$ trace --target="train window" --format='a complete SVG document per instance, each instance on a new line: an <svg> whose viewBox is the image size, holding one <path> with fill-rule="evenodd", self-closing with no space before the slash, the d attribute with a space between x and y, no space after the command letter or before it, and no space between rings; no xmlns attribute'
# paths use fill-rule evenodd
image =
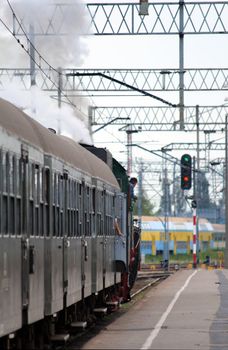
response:
<svg viewBox="0 0 228 350"><path fill-rule="evenodd" d="M72 181L73 180L69 179L66 184L66 188L67 202L67 208L70 209L72 208Z"/></svg>
<svg viewBox="0 0 228 350"><path fill-rule="evenodd" d="M30 200L29 203L29 229L30 235L34 236L33 235L35 234L34 225L34 204L33 200Z"/></svg>
<svg viewBox="0 0 228 350"><path fill-rule="evenodd" d="M75 218L76 222L76 236L80 236L79 220L79 212L77 209L76 211L75 215L76 214Z"/></svg>
<svg viewBox="0 0 228 350"><path fill-rule="evenodd" d="M62 237L63 237L64 230L63 227L63 213L61 210L60 215L60 219L59 232L59 236Z"/></svg>
<svg viewBox="0 0 228 350"><path fill-rule="evenodd" d="M39 230L37 236L43 236L45 235L45 231L44 216L43 204L40 204L39 213L40 222L39 226Z"/></svg>
<svg viewBox="0 0 228 350"><path fill-rule="evenodd" d="M92 214L91 216L92 208L92 189L89 187L87 187L87 191L86 208L86 218L87 216L86 225L86 232L87 236L91 236L92 234L91 227L92 229Z"/></svg>
<svg viewBox="0 0 228 350"><path fill-rule="evenodd" d="M63 179L61 175L59 175L58 184L58 203L61 209L63 209Z"/></svg>
<svg viewBox="0 0 228 350"><path fill-rule="evenodd" d="M34 200L35 204L38 204L40 202L39 193L40 193L39 190L39 178L40 180L39 173L39 167L37 166L35 166L34 173Z"/></svg>
<svg viewBox="0 0 228 350"><path fill-rule="evenodd" d="M40 169L39 174L38 191L39 189L39 201L42 202L43 202L43 173L42 169Z"/></svg>
<svg viewBox="0 0 228 350"><path fill-rule="evenodd" d="M22 232L22 228L21 213L22 215L21 210L21 199L17 199L16 202L16 213L15 217L16 223L15 221L16 228L16 232L17 236L20 236Z"/></svg>
<svg viewBox="0 0 228 350"><path fill-rule="evenodd" d="M5 196L3 196L2 201L2 213L1 217L2 221L2 234L5 235L6 235L8 230L7 225L7 212L8 214L7 207L7 197Z"/></svg>
<svg viewBox="0 0 228 350"><path fill-rule="evenodd" d="M71 199L71 180L68 180L68 182L65 178L65 193L66 199L65 197L66 211L66 217L67 215L65 222L65 231L68 237L70 237L72 233L71 222L71 209L70 205Z"/></svg>
<svg viewBox="0 0 228 350"><path fill-rule="evenodd" d="M15 174L16 180L16 191L17 195L21 195L22 191L22 181L21 177L22 171L22 164L21 160L18 160L17 158L16 165L16 176Z"/></svg>
<svg viewBox="0 0 228 350"><path fill-rule="evenodd" d="M6 156L4 152L2 155L2 191L5 192L6 192Z"/></svg>
<svg viewBox="0 0 228 350"><path fill-rule="evenodd" d="M74 235L75 237L78 236L78 206L77 189L77 184L74 180L73 185L73 200L74 216L73 220L74 222L73 226L74 228Z"/></svg>
<svg viewBox="0 0 228 350"><path fill-rule="evenodd" d="M34 190L33 186L34 180L34 164L29 163L29 174L28 178L29 184L29 196L31 200L33 199L34 195Z"/></svg>
<svg viewBox="0 0 228 350"><path fill-rule="evenodd" d="M9 225L8 223L9 229L9 234L14 235L15 235L15 199L14 197L10 197L9 200L9 215L8 220L9 218Z"/></svg>
<svg viewBox="0 0 228 350"><path fill-rule="evenodd" d="M50 174L50 170L49 168L45 168L43 172L43 199L46 204L49 204L50 200L49 195L49 188L50 190L49 184Z"/></svg>
<svg viewBox="0 0 228 350"><path fill-rule="evenodd" d="M49 212L49 208L46 204L45 209L45 216L46 224L45 231L44 233L46 237L49 237L50 235L50 219Z"/></svg>
<svg viewBox="0 0 228 350"><path fill-rule="evenodd" d="M97 225L96 229L97 231L97 235L100 236L101 234L101 215L99 214L97 214L97 220L96 221Z"/></svg>
<svg viewBox="0 0 228 350"><path fill-rule="evenodd" d="M56 173L53 173L52 177L53 176L52 182L53 186L53 197L52 201L54 205L57 204L57 177Z"/></svg>
<svg viewBox="0 0 228 350"><path fill-rule="evenodd" d="M56 174L56 180L55 197L56 195L55 202L54 219L54 227L55 227L54 231L54 235L57 237L59 236L60 228L59 229L60 223L60 214L59 197L59 174Z"/></svg>
<svg viewBox="0 0 228 350"><path fill-rule="evenodd" d="M6 176L6 186L5 190L8 194L10 191L10 156L8 152L7 151L5 160L6 174L5 172Z"/></svg>
<svg viewBox="0 0 228 350"><path fill-rule="evenodd" d="M58 237L59 235L59 230L60 232L59 225L60 220L59 218L60 214L60 210L58 206L56 209L55 216L55 225L56 229L55 232L55 236Z"/></svg>
<svg viewBox="0 0 228 350"><path fill-rule="evenodd" d="M14 188L13 184L14 180L14 166L13 157L8 154L8 182L9 180L8 187L9 185L8 190L8 192L12 194L14 193Z"/></svg>
<svg viewBox="0 0 228 350"><path fill-rule="evenodd" d="M2 169L3 165L2 160L3 156L2 155L2 151L0 148L0 195L3 191L2 184Z"/></svg>
<svg viewBox="0 0 228 350"><path fill-rule="evenodd" d="M96 207L96 190L97 189L93 188L92 193L92 209L93 213L95 213Z"/></svg>
<svg viewBox="0 0 228 350"><path fill-rule="evenodd" d="M39 230L40 232L39 227L40 223L39 216L39 208L37 207L35 208L34 221L34 234L35 236L39 236Z"/></svg>

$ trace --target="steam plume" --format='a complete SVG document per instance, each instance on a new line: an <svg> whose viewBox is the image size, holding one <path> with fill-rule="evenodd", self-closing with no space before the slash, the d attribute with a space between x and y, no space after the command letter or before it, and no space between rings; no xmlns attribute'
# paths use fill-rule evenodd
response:
<svg viewBox="0 0 228 350"><path fill-rule="evenodd" d="M73 68L80 66L87 51L86 43L82 38L82 34L88 32L88 21L85 8L80 0L62 0L60 8L58 0L11 0L10 3L18 19L23 22L23 27L29 36L29 27L33 24L35 33L42 33L45 29L50 34L54 34L54 32L65 33L65 36L54 35L47 35L35 36L34 44L40 55L54 68L61 67L69 67ZM21 92L21 86L14 84L10 84L6 90L1 91L0 95L14 103L35 119L39 121L45 126L54 128L78 141L91 143L91 139L86 125L88 122L85 118L84 114L79 112L75 113L70 107L63 105L61 109L57 108L57 103L52 100L36 87L32 87L30 92ZM1 30L0 35L0 47L1 51L0 62L0 66L8 68L28 68L30 64L30 57L21 48L10 33ZM8 26L12 29L12 12L6 1L4 6L1 10L1 14ZM20 41L24 46L28 48L25 36L20 36ZM36 54L36 62L41 58ZM42 68L48 68L48 66L42 65Z"/></svg>

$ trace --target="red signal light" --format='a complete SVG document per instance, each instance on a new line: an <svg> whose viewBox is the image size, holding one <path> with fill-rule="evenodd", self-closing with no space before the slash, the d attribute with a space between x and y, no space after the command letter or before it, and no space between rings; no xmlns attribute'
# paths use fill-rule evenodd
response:
<svg viewBox="0 0 228 350"><path fill-rule="evenodd" d="M191 187L192 168L192 159L190 155L188 154L183 154L181 158L181 189L185 190L189 190Z"/></svg>

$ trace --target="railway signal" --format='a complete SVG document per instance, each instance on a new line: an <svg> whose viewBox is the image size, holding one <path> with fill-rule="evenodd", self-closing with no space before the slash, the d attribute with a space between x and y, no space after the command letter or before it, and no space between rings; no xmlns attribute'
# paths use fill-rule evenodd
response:
<svg viewBox="0 0 228 350"><path fill-rule="evenodd" d="M192 159L190 155L188 154L183 154L181 158L181 189L185 190L189 190L191 188L192 180Z"/></svg>

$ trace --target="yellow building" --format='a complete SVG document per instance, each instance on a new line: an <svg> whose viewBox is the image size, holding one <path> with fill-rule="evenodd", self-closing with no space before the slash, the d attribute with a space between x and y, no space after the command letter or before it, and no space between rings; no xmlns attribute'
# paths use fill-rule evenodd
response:
<svg viewBox="0 0 228 350"><path fill-rule="evenodd" d="M169 242L169 249L170 253L176 254L181 253L190 253L192 250L193 241L192 243L193 233L193 218L175 217L168 217L167 225L165 225L164 217L153 217L143 216L142 219L141 248L141 253L145 255L150 254L154 255L163 253L164 245L166 235ZM205 219L200 218L198 223L199 239L199 249L203 251L209 248L213 248L214 241L213 236L214 229L212 224Z"/></svg>

